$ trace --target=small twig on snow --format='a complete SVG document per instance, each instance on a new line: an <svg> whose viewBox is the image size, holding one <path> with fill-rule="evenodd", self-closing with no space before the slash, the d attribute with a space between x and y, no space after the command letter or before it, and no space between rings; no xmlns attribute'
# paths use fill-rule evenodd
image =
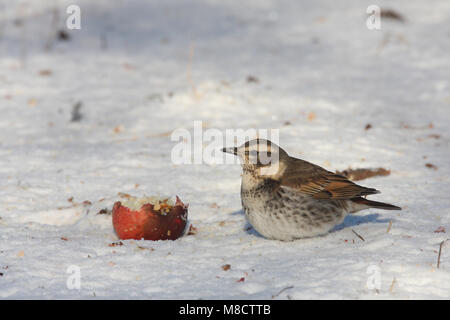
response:
<svg viewBox="0 0 450 320"><path fill-rule="evenodd" d="M59 23L60 19L60 15L59 11L57 7L54 7L51 12L52 17L51 18L50 28L48 37L47 42L45 45L45 50L47 51L51 50L54 44L54 42L56 38L57 30Z"/></svg>
<svg viewBox="0 0 450 320"><path fill-rule="evenodd" d="M393 289L396 282L396 278L394 277L389 290L391 294L392 292L393 294Z"/></svg>
<svg viewBox="0 0 450 320"><path fill-rule="evenodd" d="M447 240L443 240L440 244L438 256L437 263L437 268L441 267L440 266L440 261L442 249L443 246L446 241L450 240L450 239L445 239Z"/></svg>
<svg viewBox="0 0 450 320"><path fill-rule="evenodd" d="M392 225L392 220L390 220L389 223L389 225L387 229L386 233L389 233L391 229Z"/></svg>
<svg viewBox="0 0 450 320"><path fill-rule="evenodd" d="M365 239L355 231L352 229L352 232L357 236L363 241L365 241Z"/></svg>
<svg viewBox="0 0 450 320"><path fill-rule="evenodd" d="M289 286L284 288L277 293L278 294L272 295L272 299L273 299L278 296L283 292L290 289L294 288L293 284L292 286Z"/></svg>

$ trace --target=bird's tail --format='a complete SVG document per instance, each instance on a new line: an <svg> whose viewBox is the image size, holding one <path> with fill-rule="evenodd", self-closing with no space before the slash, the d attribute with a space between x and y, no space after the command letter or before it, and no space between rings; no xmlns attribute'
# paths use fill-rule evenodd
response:
<svg viewBox="0 0 450 320"><path fill-rule="evenodd" d="M374 201L368 200L364 198L360 197L355 198L351 199L354 203L365 206L375 208L387 210L401 210L401 208L400 207L385 203Z"/></svg>

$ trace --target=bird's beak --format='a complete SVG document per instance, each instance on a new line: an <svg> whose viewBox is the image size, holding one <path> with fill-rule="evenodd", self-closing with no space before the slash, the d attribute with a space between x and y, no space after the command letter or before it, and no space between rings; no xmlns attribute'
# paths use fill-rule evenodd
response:
<svg viewBox="0 0 450 320"><path fill-rule="evenodd" d="M223 152L232 154L237 155L237 149L236 147L232 147L230 148L224 148L220 150Z"/></svg>

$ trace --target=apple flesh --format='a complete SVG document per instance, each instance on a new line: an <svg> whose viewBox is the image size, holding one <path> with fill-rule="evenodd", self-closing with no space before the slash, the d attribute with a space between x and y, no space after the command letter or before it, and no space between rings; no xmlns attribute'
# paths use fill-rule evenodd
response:
<svg viewBox="0 0 450 320"><path fill-rule="evenodd" d="M119 238L123 240L129 239L162 240L174 240L180 237L183 233L185 229L187 221L187 206L177 197L174 205L167 199L161 200L153 197L137 199L132 197L123 203L119 201L114 204L112 211L112 220L114 229Z"/></svg>

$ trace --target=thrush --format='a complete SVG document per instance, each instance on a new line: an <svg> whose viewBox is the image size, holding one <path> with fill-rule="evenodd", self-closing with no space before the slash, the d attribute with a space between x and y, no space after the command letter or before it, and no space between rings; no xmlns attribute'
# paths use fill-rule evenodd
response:
<svg viewBox="0 0 450 320"><path fill-rule="evenodd" d="M247 219L257 232L266 238L287 241L326 234L337 225L341 224L346 216L351 213L370 208L389 210L401 210L401 208L390 204L365 199L365 196L380 193L377 189L360 186L345 177L329 171L319 166L306 161L289 156L287 152L271 141L263 139L253 139L238 147L225 148L221 151L233 154L239 157L243 171L241 186L241 203Z"/></svg>

